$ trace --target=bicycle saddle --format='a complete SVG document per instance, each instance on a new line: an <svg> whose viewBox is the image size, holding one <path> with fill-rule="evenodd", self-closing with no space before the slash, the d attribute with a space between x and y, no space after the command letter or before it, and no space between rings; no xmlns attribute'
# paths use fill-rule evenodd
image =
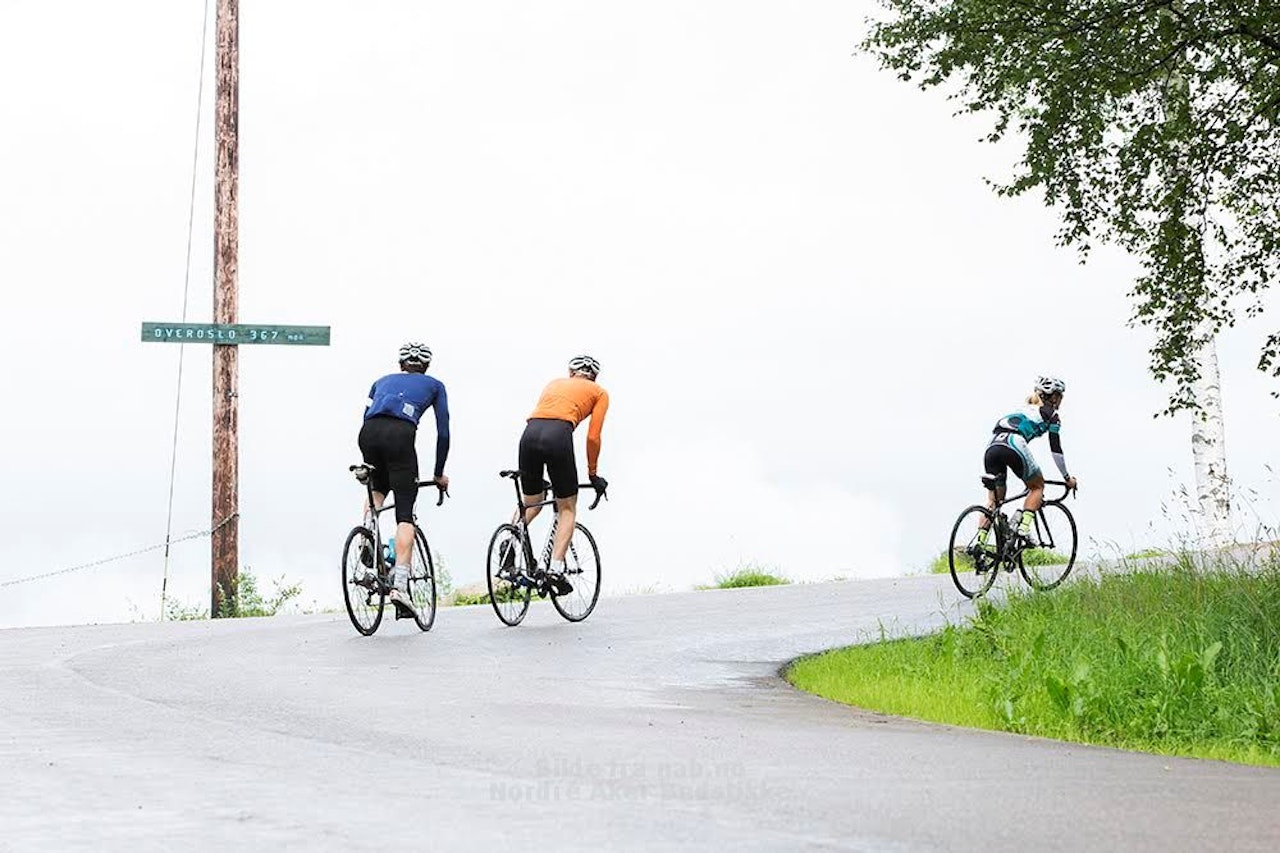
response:
<svg viewBox="0 0 1280 853"><path fill-rule="evenodd" d="M984 474L981 479L983 486L990 490L994 491L997 488L998 484L995 476L988 474Z"/></svg>
<svg viewBox="0 0 1280 853"><path fill-rule="evenodd" d="M359 482L363 483L367 482L370 472L375 470L375 466L367 464L349 465L349 471L353 473L355 477Z"/></svg>
<svg viewBox="0 0 1280 853"><path fill-rule="evenodd" d="M504 478L508 478L515 479L519 477L519 472L514 470L504 470L500 472L499 476Z"/></svg>

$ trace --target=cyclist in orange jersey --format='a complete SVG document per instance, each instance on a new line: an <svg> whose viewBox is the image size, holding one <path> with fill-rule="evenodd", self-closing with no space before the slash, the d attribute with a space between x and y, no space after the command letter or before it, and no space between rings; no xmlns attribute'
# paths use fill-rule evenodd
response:
<svg viewBox="0 0 1280 853"><path fill-rule="evenodd" d="M578 476L572 435L578 424L589 417L590 423L587 439L588 479L597 490L604 490L608 484L597 472L603 422L609 405L609 395L596 381L600 368L599 362L591 356L581 355L569 360L569 377L552 380L546 387L528 421L519 444L519 470L525 504L529 505L544 501L548 484L543 477L544 468L548 473L558 519L551 564L547 570L553 583L559 586L558 594L565 594L570 590L564 578L565 557L574 528L578 487ZM526 511L526 525L534 519L541 508L535 506Z"/></svg>

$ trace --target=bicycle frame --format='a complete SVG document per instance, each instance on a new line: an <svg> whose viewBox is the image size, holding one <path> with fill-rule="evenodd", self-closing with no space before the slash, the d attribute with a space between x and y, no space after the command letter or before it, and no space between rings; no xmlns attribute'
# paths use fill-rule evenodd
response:
<svg viewBox="0 0 1280 853"><path fill-rule="evenodd" d="M1034 520L1036 537L1041 546L1051 550L1056 548L1048 522L1043 510L1043 506L1063 504L1067 498L1071 494L1071 490L1064 481L1046 480L1045 487L1054 486L1063 488L1063 495L1052 498L1046 497L1042 500L1041 507L1034 512ZM1029 490L1025 490L1018 494L1006 497L998 503L993 512L1004 517L1000 510L1007 505L1023 500L1029 495Z"/></svg>
<svg viewBox="0 0 1280 853"><path fill-rule="evenodd" d="M516 493L517 519L514 523L520 534L528 566L537 565L533 558L532 542L526 518L528 511L551 505L553 512L552 525L543 547L543 566L550 566L559 519L559 514L554 496L532 504L525 504L518 471L502 471L499 476L511 478ZM602 499L608 498L605 490L597 490L595 500L589 505L588 509L594 510ZM580 484L579 489L596 488L591 483Z"/></svg>
<svg viewBox="0 0 1280 853"><path fill-rule="evenodd" d="M367 498L366 511L364 523L381 548L380 532L378 524L378 519L381 514L395 509L394 499L378 508L375 504L372 480L368 473L372 466L366 465L352 465L348 468L366 488ZM420 490L425 487L436 486L439 490L439 495L436 506L441 506L448 492L440 486L434 478L426 481L419 480L415 481L416 488ZM417 516L416 511L413 517L413 524L417 527ZM362 477L359 469L364 469Z"/></svg>

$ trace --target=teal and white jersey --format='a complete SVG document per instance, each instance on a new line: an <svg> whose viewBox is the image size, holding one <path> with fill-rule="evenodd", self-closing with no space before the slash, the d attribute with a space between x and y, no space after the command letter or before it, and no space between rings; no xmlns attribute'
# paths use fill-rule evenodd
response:
<svg viewBox="0 0 1280 853"><path fill-rule="evenodd" d="M1057 434L1060 430L1061 423L1058 413L1049 406L1036 406L1028 404L1019 410L1000 419L993 430L996 434L1013 432L1021 434L1028 441L1049 433Z"/></svg>
<svg viewBox="0 0 1280 853"><path fill-rule="evenodd" d="M1028 404L1016 411L1001 418L993 429L992 444L1004 443L1010 446L1034 467L1034 459L1025 443L1044 435L1048 434L1051 454L1055 464L1064 479L1069 477L1060 437L1061 421L1057 411L1048 405L1036 406Z"/></svg>

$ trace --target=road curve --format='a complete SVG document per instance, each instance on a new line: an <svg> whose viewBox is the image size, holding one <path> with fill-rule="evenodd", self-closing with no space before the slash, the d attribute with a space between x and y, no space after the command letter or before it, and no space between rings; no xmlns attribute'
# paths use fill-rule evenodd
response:
<svg viewBox="0 0 1280 853"><path fill-rule="evenodd" d="M240 849L496 849L496 845L551 849L920 850L1280 850L1280 772L1215 762L1171 759L896 719L860 712L794 691L776 676L781 663L799 654L862 640L880 630L921 631L936 626L957 605L946 576L605 599L586 624L569 625L545 605L535 605L521 628L503 629L487 607L444 609L430 635L390 621L372 638L357 637L343 615L0 631L0 850L207 849L233 844Z"/></svg>

